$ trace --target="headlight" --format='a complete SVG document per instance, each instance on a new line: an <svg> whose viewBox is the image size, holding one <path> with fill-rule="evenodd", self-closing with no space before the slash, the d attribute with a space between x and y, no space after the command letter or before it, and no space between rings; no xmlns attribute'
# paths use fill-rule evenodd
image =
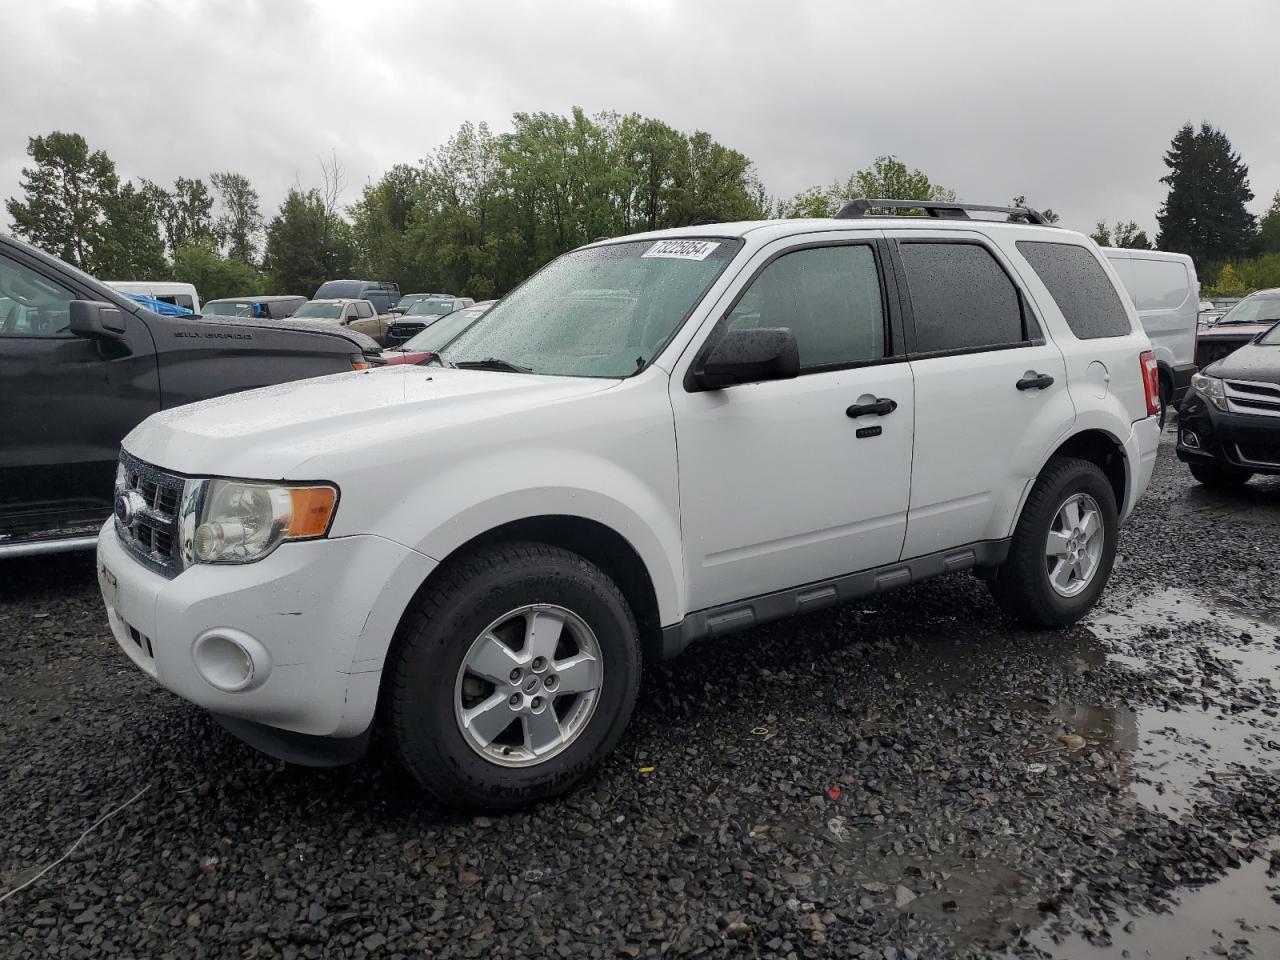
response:
<svg viewBox="0 0 1280 960"><path fill-rule="evenodd" d="M327 485L285 485L229 480L189 481L183 499L181 531L184 563L247 563L262 559L284 541L321 537L327 533L337 502L337 489Z"/></svg>
<svg viewBox="0 0 1280 960"><path fill-rule="evenodd" d="M1221 379L1197 373L1192 376L1191 386L1196 390L1218 409L1224 412L1228 411L1224 383Z"/></svg>

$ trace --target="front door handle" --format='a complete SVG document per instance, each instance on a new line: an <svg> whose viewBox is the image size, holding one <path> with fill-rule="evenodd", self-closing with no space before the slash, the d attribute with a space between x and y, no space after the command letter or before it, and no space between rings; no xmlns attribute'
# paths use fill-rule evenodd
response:
<svg viewBox="0 0 1280 960"><path fill-rule="evenodd" d="M1029 374L1016 382L1016 388L1021 391L1045 389L1055 383L1054 378L1050 375L1037 373L1033 371Z"/></svg>
<svg viewBox="0 0 1280 960"><path fill-rule="evenodd" d="M855 404L848 407L845 414L851 418L873 414L879 416L885 416L897 409L897 402L886 398L878 398L873 403Z"/></svg>

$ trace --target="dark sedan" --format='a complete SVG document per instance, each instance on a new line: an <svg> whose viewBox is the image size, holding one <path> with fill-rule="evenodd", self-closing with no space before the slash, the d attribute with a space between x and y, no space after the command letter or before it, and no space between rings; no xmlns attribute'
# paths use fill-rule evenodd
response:
<svg viewBox="0 0 1280 960"><path fill-rule="evenodd" d="M1248 344L1206 367L1192 377L1192 386L1179 410L1178 458L1187 463L1194 477L1208 486L1232 486L1244 483L1254 474L1280 474L1280 324L1276 325Z"/></svg>
<svg viewBox="0 0 1280 960"><path fill-rule="evenodd" d="M1197 368L1202 370L1210 364L1225 357L1262 334L1280 319L1280 289L1270 289L1257 292L1240 301L1210 327L1198 331L1195 361Z"/></svg>

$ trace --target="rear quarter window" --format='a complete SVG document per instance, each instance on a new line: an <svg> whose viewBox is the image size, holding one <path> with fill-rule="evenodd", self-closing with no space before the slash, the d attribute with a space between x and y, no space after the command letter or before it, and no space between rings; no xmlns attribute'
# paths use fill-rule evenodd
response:
<svg viewBox="0 0 1280 960"><path fill-rule="evenodd" d="M1130 322L1115 287L1097 259L1088 248L1072 244L1038 241L1018 241L1016 246L1046 287L1077 339L1092 339L1130 335Z"/></svg>

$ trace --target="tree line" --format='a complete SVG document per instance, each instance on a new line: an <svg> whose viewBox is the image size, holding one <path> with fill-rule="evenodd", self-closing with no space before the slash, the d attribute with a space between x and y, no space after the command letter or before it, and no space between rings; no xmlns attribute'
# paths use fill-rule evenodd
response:
<svg viewBox="0 0 1280 960"><path fill-rule="evenodd" d="M941 201L954 200L956 193L889 154L827 186L814 186L790 198L770 198L747 156L700 131L687 133L638 114L601 113L590 117L577 107L568 114L516 113L509 132L496 134L485 124L467 123L419 164L397 164L361 189L358 200L344 207L345 171L337 154L319 162L315 183L296 183L268 220L251 180L234 170L175 180L171 186L123 179L105 151L92 149L81 135L57 131L28 140L31 165L22 169L22 195L5 202L15 233L99 277L114 279L178 279L194 283L205 299L259 293L311 293L326 279L351 276L396 281L404 291L447 291L480 299L502 295L551 258L596 238L671 227L770 217L828 217L855 196ZM1248 213L1248 170L1219 130L1187 125L1177 133L1167 154L1169 196L1158 214L1158 247L1192 254L1203 277L1234 260L1280 251L1280 195L1260 224ZM1149 248L1146 233L1130 222L1094 228L1098 243Z"/></svg>

